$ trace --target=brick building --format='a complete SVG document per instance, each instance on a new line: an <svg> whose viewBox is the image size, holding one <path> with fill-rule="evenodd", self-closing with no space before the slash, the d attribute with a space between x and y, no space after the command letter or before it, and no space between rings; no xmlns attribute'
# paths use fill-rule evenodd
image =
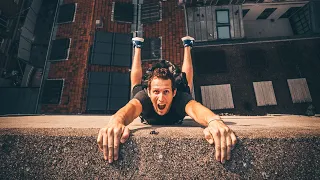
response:
<svg viewBox="0 0 320 180"><path fill-rule="evenodd" d="M46 58L43 68L42 82L39 86L34 110L26 113L65 114L106 114L115 112L129 100L129 75L132 55L131 36L143 36L146 40L142 55L143 65L145 69L155 62L160 59L168 59L181 67L183 56L183 48L180 38L188 34L196 38L197 43L192 52L195 69L195 98L203 104L216 112L252 115L272 113L304 114L311 103L319 113L320 106L319 87L315 82L319 82L318 72L320 57L317 50L320 46L317 33L319 33L318 14L313 10L320 6L318 2L294 2L286 1L275 3L266 1L262 2L241 1L196 1L188 0L182 3L175 1L135 0L131 1L125 0L114 1L110 0L97 0L93 1L79 0L64 0L60 1L54 21L54 25ZM9 112L19 113L26 111L21 110ZM299 93L302 88L304 93Z"/></svg>

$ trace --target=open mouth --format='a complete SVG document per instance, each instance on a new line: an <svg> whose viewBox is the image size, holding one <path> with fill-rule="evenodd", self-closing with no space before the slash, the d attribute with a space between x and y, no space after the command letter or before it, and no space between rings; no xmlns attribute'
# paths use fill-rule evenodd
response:
<svg viewBox="0 0 320 180"><path fill-rule="evenodd" d="M164 104L158 104L158 108L161 110L162 110L167 106Z"/></svg>

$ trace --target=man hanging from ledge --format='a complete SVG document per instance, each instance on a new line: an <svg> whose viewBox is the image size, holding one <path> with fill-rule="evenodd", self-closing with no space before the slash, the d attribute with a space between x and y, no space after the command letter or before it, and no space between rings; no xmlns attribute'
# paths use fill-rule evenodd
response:
<svg viewBox="0 0 320 180"><path fill-rule="evenodd" d="M168 61L163 60L158 63L143 77L141 63L141 50L144 40L143 38L136 37L132 39L134 47L134 56L130 75L132 98L128 103L114 114L106 127L100 129L97 140L99 149L103 152L104 158L110 163L118 159L119 145L127 140L129 136L129 128L127 127L133 120L139 116L146 123L153 125L160 125L181 124L186 114L205 127L204 131L205 139L211 144L215 144L215 158L222 163L230 159L231 150L236 143L236 137L233 131L221 120L220 116L215 114L210 110L194 100L191 95L193 84L193 68L191 56L191 49L194 43L194 38L187 36L182 38L184 49L184 58L181 72L172 64Z"/></svg>

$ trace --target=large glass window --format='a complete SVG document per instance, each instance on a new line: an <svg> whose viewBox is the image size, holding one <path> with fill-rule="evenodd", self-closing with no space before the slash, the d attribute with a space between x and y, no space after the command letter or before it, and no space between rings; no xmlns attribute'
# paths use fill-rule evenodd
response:
<svg viewBox="0 0 320 180"><path fill-rule="evenodd" d="M217 31L217 32L218 39L229 39L230 37L230 26L229 15L229 11L227 10L217 10L216 13Z"/></svg>

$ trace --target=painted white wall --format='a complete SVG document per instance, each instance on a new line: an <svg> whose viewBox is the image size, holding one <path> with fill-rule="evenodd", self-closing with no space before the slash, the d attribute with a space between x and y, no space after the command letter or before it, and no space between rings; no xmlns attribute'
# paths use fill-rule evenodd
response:
<svg viewBox="0 0 320 180"><path fill-rule="evenodd" d="M274 3L266 3L248 4L243 4L242 9L250 9L246 15L243 19L244 20L256 20L259 15L267 8L278 8L267 18L270 19L274 19L276 20L286 12L289 8L294 7L301 7L308 3L309 2L292 2L288 3L280 3L282 4Z"/></svg>
<svg viewBox="0 0 320 180"><path fill-rule="evenodd" d="M286 11L292 7L302 7L309 2L290 2L286 3L266 3L248 4L244 4L241 9L250 9L246 15L243 19L244 29L246 37L251 38L277 37L278 36L290 36L294 35L290 24L289 19L285 18L286 19L279 19ZM267 8L278 8L266 19L261 19L257 20L258 16ZM274 22L270 21L274 18Z"/></svg>
<svg viewBox="0 0 320 180"><path fill-rule="evenodd" d="M283 19L279 19L273 22L270 22L272 21L267 19L265 20L251 20L243 21L244 25L244 29L246 37L251 38L262 38L267 37L286 36L290 36L294 35L290 24L289 19L285 18Z"/></svg>

